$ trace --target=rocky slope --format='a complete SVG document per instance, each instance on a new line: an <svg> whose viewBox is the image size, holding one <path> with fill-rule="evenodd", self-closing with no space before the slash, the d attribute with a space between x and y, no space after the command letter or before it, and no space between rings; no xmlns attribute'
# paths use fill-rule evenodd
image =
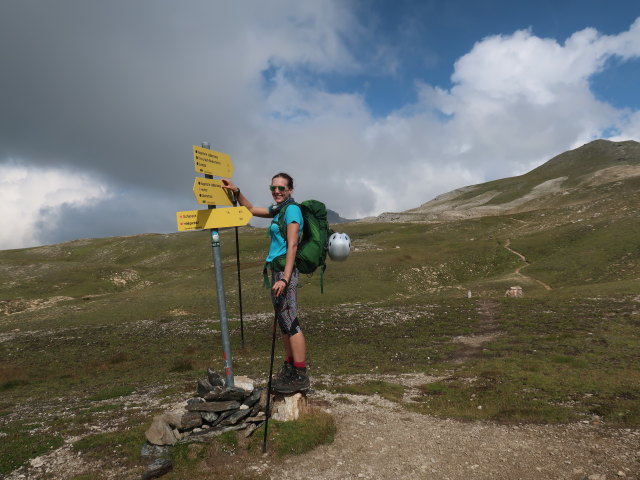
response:
<svg viewBox="0 0 640 480"><path fill-rule="evenodd" d="M363 220L378 222L442 222L487 216L508 215L542 209L556 208L594 201L606 196L615 196L618 189L609 189L603 195L601 186L621 184L640 177L640 143L634 141L616 142L596 140L581 147L558 155L539 167L523 175L465 187L444 194L416 208L396 213L386 212L377 217Z"/></svg>

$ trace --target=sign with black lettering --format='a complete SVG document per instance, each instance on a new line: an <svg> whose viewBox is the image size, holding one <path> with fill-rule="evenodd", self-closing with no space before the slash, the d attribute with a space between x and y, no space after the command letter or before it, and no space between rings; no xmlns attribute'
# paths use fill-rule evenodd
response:
<svg viewBox="0 0 640 480"><path fill-rule="evenodd" d="M178 231L187 231L205 229L211 229L242 226L248 224L252 215L246 207L234 207L187 211L177 212L176 216Z"/></svg>
<svg viewBox="0 0 640 480"><path fill-rule="evenodd" d="M206 148L200 147L194 145L193 148L195 171L203 174L230 178L233 174L233 167L230 156L224 153L214 151Z"/></svg>
<svg viewBox="0 0 640 480"><path fill-rule="evenodd" d="M210 179L197 177L194 182L193 192L197 202L204 205L229 206L233 206L233 199L230 191L222 188L222 180Z"/></svg>

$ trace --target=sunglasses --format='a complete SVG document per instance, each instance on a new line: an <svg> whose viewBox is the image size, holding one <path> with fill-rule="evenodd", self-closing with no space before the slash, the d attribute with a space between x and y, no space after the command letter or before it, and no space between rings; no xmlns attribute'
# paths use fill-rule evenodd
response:
<svg viewBox="0 0 640 480"><path fill-rule="evenodd" d="M283 192L285 191L287 187L283 186L278 186L270 185L269 187L271 191L272 192L273 192L277 189L279 192Z"/></svg>

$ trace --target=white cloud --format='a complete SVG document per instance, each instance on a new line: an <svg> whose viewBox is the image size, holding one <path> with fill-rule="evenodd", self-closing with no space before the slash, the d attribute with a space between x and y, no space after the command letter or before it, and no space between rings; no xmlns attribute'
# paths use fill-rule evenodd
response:
<svg viewBox="0 0 640 480"><path fill-rule="evenodd" d="M603 69L608 59L614 56L629 59L640 55L640 18L631 25L629 30L618 35L604 36L591 27L574 33L562 46L556 40L536 37L529 31L518 31L511 35L500 35L488 37L477 43L470 52L457 60L452 80L457 84L453 90L457 97L466 98L474 93L491 99L513 101L522 99L534 105L546 105L557 102L570 89L589 90L588 79Z"/></svg>
<svg viewBox="0 0 640 480"><path fill-rule="evenodd" d="M536 37L529 31L518 31L511 35L499 35L486 38L476 44L471 51L456 62L452 79L455 83L449 92L422 86L424 92L421 98L451 117L449 124L453 138L464 139L468 150L458 158L462 161L472 159L488 166L500 163L506 166L505 177L517 165L527 169L568 148L574 148L595 138L601 137L612 127L623 129L629 118L627 113L597 99L591 89L589 79L607 67L607 60L615 56L628 59L640 56L640 18L627 31L617 35L603 36L591 28L574 33L562 46L555 40ZM629 138L639 139L637 133Z"/></svg>
<svg viewBox="0 0 640 480"><path fill-rule="evenodd" d="M475 44L471 51L456 61L452 75L453 87L448 91L418 81L418 102L383 118L374 118L359 94L332 94L317 86L295 81L295 75L287 74L295 65L275 75L264 102L264 114L257 127L268 147L259 153L247 145L243 156L250 158L259 155L267 173L282 169L298 172L300 186L305 186L304 194L324 199L344 216L352 217L413 208L448 190L470 184L523 173L563 151L602 136L613 127L639 140L636 116L598 100L590 88L589 79L604 68L612 56L631 58L638 55L637 47L640 43L640 19L628 31L616 36L602 36L594 28L576 32L563 45L552 39L539 38L528 31L488 37Z"/></svg>
<svg viewBox="0 0 640 480"><path fill-rule="evenodd" d="M627 115L622 116L620 123L612 128L615 133L610 139L613 141L622 141L632 139L640 140L640 111L636 111L634 112L627 112Z"/></svg>
<svg viewBox="0 0 640 480"><path fill-rule="evenodd" d="M0 231L0 249L19 248L41 244L43 237L47 230L54 230L62 208L79 208L91 206L95 202L109 198L111 194L105 184L92 178L87 174L72 172L67 169L34 167L20 162L11 161L0 164L0 221L3 227Z"/></svg>
<svg viewBox="0 0 640 480"><path fill-rule="evenodd" d="M555 40L539 38L527 30L484 38L455 63L452 79L455 85L448 91L418 81L418 104L407 106L384 118L374 118L362 97L357 94L332 94L315 85L296 81L294 61L275 75L263 102L264 114L256 126L262 141L253 145L269 146L257 152L250 144L244 146L243 157L260 157L265 173L285 169L298 176L298 190L304 189L302 195L321 198L344 216L355 217L413 208L448 190L466 185L523 173L561 152L600 137L613 126L628 132L634 117L598 100L590 89L589 78L605 68L608 59L615 55L629 58L637 53L630 46L638 35L638 20L629 31L616 36L602 36L593 28L576 32L562 45Z"/></svg>

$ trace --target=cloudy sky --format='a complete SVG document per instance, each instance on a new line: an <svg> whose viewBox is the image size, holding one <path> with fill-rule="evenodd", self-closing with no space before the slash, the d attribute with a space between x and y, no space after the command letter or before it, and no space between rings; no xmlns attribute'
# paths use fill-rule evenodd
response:
<svg viewBox="0 0 640 480"><path fill-rule="evenodd" d="M257 206L271 201L267 187L274 172L286 171L296 179L296 199L318 198L345 217L352 218L414 208L437 195L462 186L524 173L555 155L597 138L640 140L640 4L637 0L539 0L535 2L448 0L180 0L0 0L0 249L48 244L80 238L176 231L175 211L198 209L191 190L195 178L191 146L208 140L213 149L232 155L235 181Z"/></svg>

